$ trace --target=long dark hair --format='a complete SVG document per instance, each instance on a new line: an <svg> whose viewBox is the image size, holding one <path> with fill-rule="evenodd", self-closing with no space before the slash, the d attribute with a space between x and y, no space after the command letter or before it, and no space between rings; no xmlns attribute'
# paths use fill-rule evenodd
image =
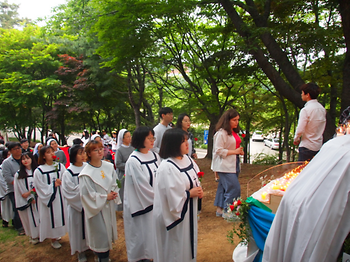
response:
<svg viewBox="0 0 350 262"><path fill-rule="evenodd" d="M217 131L222 128L223 129L227 132L228 135L232 135L232 130L230 125L230 121L231 119L236 117L240 115L239 114L235 109L229 109L221 116L216 126L216 131ZM240 129L239 124L236 129L235 127L233 130L235 133L239 133Z"/></svg>
<svg viewBox="0 0 350 262"><path fill-rule="evenodd" d="M26 153L22 153L21 158L20 164L20 168L18 172L19 174L18 179L23 179L27 177L26 166L23 165L22 160L28 158L30 158L32 161L31 165L31 169L34 175L34 171L37 167L38 166L36 161L34 157L31 152L24 152Z"/></svg>
<svg viewBox="0 0 350 262"><path fill-rule="evenodd" d="M175 127L178 128L182 129L182 122L185 116L187 116L190 120L190 116L188 114L184 113L183 113L179 115L176 123Z"/></svg>
<svg viewBox="0 0 350 262"><path fill-rule="evenodd" d="M40 165L44 165L46 163L46 159L44 157L45 153L49 150L51 149L53 152L53 148L52 147L48 145L49 146L44 146L40 149L39 153L38 164Z"/></svg>

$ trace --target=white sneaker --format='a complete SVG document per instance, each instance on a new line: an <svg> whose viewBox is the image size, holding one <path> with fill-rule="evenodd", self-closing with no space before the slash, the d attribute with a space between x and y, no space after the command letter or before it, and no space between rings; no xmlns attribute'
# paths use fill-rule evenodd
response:
<svg viewBox="0 0 350 262"><path fill-rule="evenodd" d="M34 245L38 244L39 243L39 239L37 238L35 239L30 239L30 243Z"/></svg>
<svg viewBox="0 0 350 262"><path fill-rule="evenodd" d="M57 249L61 248L61 244L56 240L57 241L51 242L51 246L55 249Z"/></svg>
<svg viewBox="0 0 350 262"><path fill-rule="evenodd" d="M86 252L80 252L82 253L78 253L78 261L81 262L86 262L87 260L85 253Z"/></svg>

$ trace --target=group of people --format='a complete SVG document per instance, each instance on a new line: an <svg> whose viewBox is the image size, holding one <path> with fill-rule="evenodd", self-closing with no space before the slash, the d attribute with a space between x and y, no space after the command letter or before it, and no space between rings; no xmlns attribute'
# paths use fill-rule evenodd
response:
<svg viewBox="0 0 350 262"><path fill-rule="evenodd" d="M165 107L160 110L159 114L161 121L154 129L147 127L139 127L131 134L128 130L122 129L117 133L112 131L112 140L106 133L90 135L85 130L82 138L75 141L69 152L70 166L65 169L66 159L54 136L47 140L45 145L38 143L31 153L26 144L14 142L8 144L0 174L0 198L7 196L13 208L13 224L20 234L26 233L33 244L49 239L53 248L61 248L59 240L68 230L72 255L78 252L78 261L86 261L85 250L92 249L99 261L109 261L109 254L113 241L117 239L116 209L123 210L124 228L128 261L196 261L197 245L197 223L198 201L204 195L198 176L199 168L194 160L197 156L194 147L193 135L189 132L190 116L186 114L179 115L176 125L172 128L173 112L171 108ZM239 113L234 109L228 109L220 118L217 124L213 142L213 156L211 168L219 180L214 204L217 208L215 216L224 217L229 204L240 196L240 185L238 179L240 171L240 156L243 152L239 135ZM295 140L296 145L302 136L302 145L308 147L307 139L315 140L314 136L302 132L308 128L315 133L319 133L314 126L308 127L308 122L303 127L299 124ZM114 164L107 162L104 145L112 144L112 149L115 154ZM309 119L309 106L318 107L314 102L308 102L307 107L302 111L300 120ZM312 88L301 90L305 100L313 97ZM2 210L10 207L1 205ZM318 148L310 147L312 151ZM324 112L318 108L320 114ZM322 124L322 120L316 120Z"/></svg>
<svg viewBox="0 0 350 262"><path fill-rule="evenodd" d="M99 135L90 138L86 145L74 144L69 151L70 166L66 169L61 157L57 141L53 138L47 140L45 145L35 146L34 151L24 151L20 143L12 142L7 145L9 157L2 163L2 181L6 186L6 194L14 205L13 223L19 233L29 235L31 244L36 244L47 239L51 239L51 246L56 249L61 247L60 238L68 232L70 241L72 255L78 253L78 261L87 261L85 251L89 249L93 250L99 261L109 261L109 252L112 248L112 244L117 238L117 228L115 208L123 210L124 227L128 261L196 261L198 199L203 197L203 192L197 175L200 170L192 158L196 156L193 146L193 136L189 135L190 117L186 114L180 115L178 128L167 128L174 115L170 108L162 108L160 112L161 124L166 126L163 133L149 127L139 127L132 134L124 128L118 132L115 164L104 160L104 147L102 139Z"/></svg>

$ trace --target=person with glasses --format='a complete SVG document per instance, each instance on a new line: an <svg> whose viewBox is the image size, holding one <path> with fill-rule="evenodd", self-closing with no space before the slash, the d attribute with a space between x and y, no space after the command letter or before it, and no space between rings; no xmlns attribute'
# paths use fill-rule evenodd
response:
<svg viewBox="0 0 350 262"><path fill-rule="evenodd" d="M55 249L61 248L61 244L57 241L67 233L66 202L63 197L63 193L61 187L61 182L62 176L66 169L62 163L55 161L55 154L54 149L50 146L43 146L39 152L38 167L34 173L34 184L38 198L38 208L40 220L39 232L40 238L40 242L43 242L46 238L51 239L51 246Z"/></svg>
<svg viewBox="0 0 350 262"><path fill-rule="evenodd" d="M8 145L8 149L11 154L12 155L3 161L2 168L2 173L5 180L7 184L7 195L11 201L12 207L14 213L13 220L13 225L18 232L19 235L25 235L19 215L18 211L15 204L14 185L14 177L17 172L20 168L22 150L21 146L19 142L9 142Z"/></svg>
<svg viewBox="0 0 350 262"><path fill-rule="evenodd" d="M78 177L79 179L80 195L83 209L84 209L87 238L87 243L90 249L94 251L100 262L109 262L109 253L112 248L112 244L117 238L117 227L115 207L113 200L117 200L117 175L114 169L114 165L106 161L102 161L103 155L103 146L101 142L92 139L85 147L88 163L80 173Z"/></svg>
<svg viewBox="0 0 350 262"><path fill-rule="evenodd" d="M148 127L138 127L133 134L131 144L136 150L131 154L126 163L125 170L124 200L123 205L124 228L127 251L128 261L148 261L154 258L154 248L153 211L153 197L154 199L153 187L155 180L155 174L161 161L159 155L151 150L155 142L154 131Z"/></svg>

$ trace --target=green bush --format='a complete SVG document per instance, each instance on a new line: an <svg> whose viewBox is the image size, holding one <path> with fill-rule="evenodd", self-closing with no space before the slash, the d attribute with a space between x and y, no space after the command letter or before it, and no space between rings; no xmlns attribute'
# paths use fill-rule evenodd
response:
<svg viewBox="0 0 350 262"><path fill-rule="evenodd" d="M253 164L268 165L273 165L280 164L280 160L279 162L277 155L268 155L264 153L260 153L256 155L255 156L253 163Z"/></svg>
<svg viewBox="0 0 350 262"><path fill-rule="evenodd" d="M208 145L206 144L201 144L200 147L202 149L207 149L208 147Z"/></svg>

